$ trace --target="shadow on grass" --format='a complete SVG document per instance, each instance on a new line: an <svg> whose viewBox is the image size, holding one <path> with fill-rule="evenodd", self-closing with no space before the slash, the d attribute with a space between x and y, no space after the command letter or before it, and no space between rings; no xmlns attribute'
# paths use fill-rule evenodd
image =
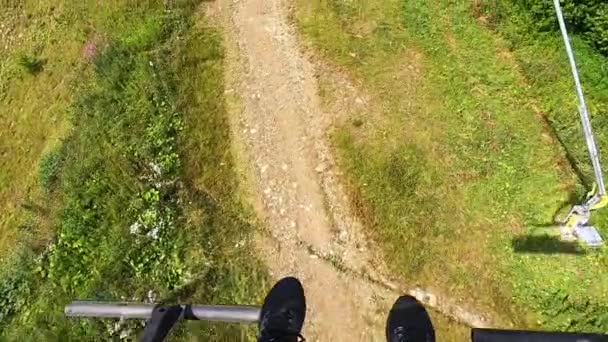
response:
<svg viewBox="0 0 608 342"><path fill-rule="evenodd" d="M565 153L565 156L570 166L580 181L586 188L590 188L589 185L590 184L589 179L581 168L579 162L569 146L566 143L556 127L555 123L545 114L543 113L541 117L545 124L551 131L553 136L562 148ZM571 194L570 199L574 203L577 199Z"/></svg>
<svg viewBox="0 0 608 342"><path fill-rule="evenodd" d="M548 254L564 254L583 255L587 253L575 242L569 242L561 241L557 236L543 235L524 235L513 238L512 245L514 252L519 253Z"/></svg>

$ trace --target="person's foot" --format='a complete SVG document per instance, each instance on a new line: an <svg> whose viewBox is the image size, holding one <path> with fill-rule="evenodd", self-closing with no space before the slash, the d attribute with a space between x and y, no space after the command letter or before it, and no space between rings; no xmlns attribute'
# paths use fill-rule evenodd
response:
<svg viewBox="0 0 608 342"><path fill-rule="evenodd" d="M401 296L394 304L389 314L386 327L386 336L388 342L435 342L435 335L433 326L429 316L423 305L412 296Z"/></svg>
<svg viewBox="0 0 608 342"><path fill-rule="evenodd" d="M261 310L258 342L295 342L304 340L300 333L303 327L306 311L305 297L303 288L300 282L296 278L290 277L282 279L275 284L266 297Z"/></svg>

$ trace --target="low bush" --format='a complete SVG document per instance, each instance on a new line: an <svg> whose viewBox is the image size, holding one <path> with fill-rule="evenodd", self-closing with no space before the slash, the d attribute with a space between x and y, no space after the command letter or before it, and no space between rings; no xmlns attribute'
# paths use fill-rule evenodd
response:
<svg viewBox="0 0 608 342"><path fill-rule="evenodd" d="M603 54L608 56L608 2L601 0L561 0L562 9L570 32L583 37ZM558 30L555 8L552 1L538 0L529 1L521 0L491 0L483 2L483 6L493 16L507 18L513 15L506 12L514 11L516 13L525 13L531 17L531 25L530 29L542 32Z"/></svg>
<svg viewBox="0 0 608 342"><path fill-rule="evenodd" d="M30 74L35 75L39 73L43 70L44 65L44 61L38 57L36 56L26 55L22 55L19 59L19 64L24 70Z"/></svg>
<svg viewBox="0 0 608 342"><path fill-rule="evenodd" d="M51 188L57 180L61 163L63 156L61 146L59 146L54 148L45 154L42 158L40 162L39 171L39 181L44 191L49 192Z"/></svg>

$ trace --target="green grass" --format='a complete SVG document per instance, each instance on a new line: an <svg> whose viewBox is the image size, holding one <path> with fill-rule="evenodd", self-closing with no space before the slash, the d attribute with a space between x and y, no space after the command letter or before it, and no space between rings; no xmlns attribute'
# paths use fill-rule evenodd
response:
<svg viewBox="0 0 608 342"><path fill-rule="evenodd" d="M413 284L421 284L469 305L487 315L499 326L535 327L539 325L562 330L606 331L608 323L599 313L608 305L608 278L598 271L607 265L606 252L587 252L575 246L567 246L574 254L562 253L561 246L544 235L541 226L552 223L555 213L583 191L553 133L562 129L574 132L578 129L576 113L559 111L574 100L571 88L549 89L551 78L543 82L547 87L542 92L530 86L525 67L509 51L512 45L474 16L474 9L468 1L357 1L317 0L298 2L295 18L302 34L325 58L358 79L378 104L379 111L352 118L363 122L358 125L346 124L336 128L334 139L342 167L347 171L354 206L366 222L371 234L383 247L387 261L394 271ZM553 119L548 125L539 108L550 105L565 118L558 126ZM580 136L573 133L565 145L572 150L580 150ZM545 64L548 53L542 48L534 51L535 62ZM540 249L543 253L525 253L520 249ZM554 68L545 68L545 72L557 73ZM336 93L321 89L324 94Z"/></svg>
<svg viewBox="0 0 608 342"><path fill-rule="evenodd" d="M141 330L141 322L132 321L115 328L116 320L68 319L63 314L63 306L74 299L125 301L145 301L151 291L160 301L171 303L253 304L260 302L266 282L265 269L251 253L250 235L253 229L252 213L240 203L230 148L229 130L223 99L223 53L220 33L197 17L197 1L177 1L167 9L162 1L133 6L120 2L88 8L67 1L64 6L74 9L77 20L95 24L80 35L82 47L88 40L83 38L94 31L99 43L93 56L82 57L68 98L72 99L66 107L71 129L40 162L39 178L44 191L27 205L34 226L39 221L49 221L52 238L47 248L33 243L39 236L21 237L22 246L2 262L0 286L0 336L7 340L112 340L122 333L134 336ZM173 336L177 340L231 340L252 338L253 330L245 326L197 323L179 325ZM34 77L41 77L50 70L50 65Z"/></svg>
<svg viewBox="0 0 608 342"><path fill-rule="evenodd" d="M41 200L43 195L38 182L39 171L36 166L39 159L48 151L53 150L69 128L66 118L67 109L71 101L70 85L79 68L80 52L82 37L77 33L84 25L83 21L70 20L71 28L57 21L75 11L62 3L53 4L43 1L13 2L4 4L0 19L3 25L0 35L4 47L0 51L0 136L0 239L0 261L9 258L14 246L24 239L24 235L31 235L43 245L49 238L48 223L36 214L24 210L23 205L28 202ZM24 231L23 226L34 226L33 230ZM29 15L32 20L26 20Z"/></svg>
<svg viewBox="0 0 608 342"><path fill-rule="evenodd" d="M510 49L529 85L529 91L536 100L537 109L549 122L560 146L565 153L580 183L585 185L585 189L590 189L594 183L593 172L589 161L577 110L577 101L563 42L558 31L537 32L535 24L529 14L516 6L489 6L483 9L492 21L492 28L507 40ZM588 330L595 329L606 331L608 326L608 317L605 313L606 309L605 280L601 277L581 277L579 273L564 272L562 282L545 292L533 305L543 316L549 326L561 329L580 327ZM602 160L608 160L608 126L605 120L605 115L608 111L608 59L592 48L580 36L573 36L572 39L591 116L592 125L594 129ZM608 259L605 251L596 255L589 256L584 259L590 269L601 270L607 265ZM593 223L602 230L605 237L608 232L608 213L603 209L594 214ZM586 297L598 290L595 295L600 297L599 301L587 301ZM564 281L572 288L562 288ZM497 18L498 10L502 13L502 19ZM500 2L498 4L508 5L508 1ZM543 279L536 279L536 283L541 283ZM586 285L580 287L580 282ZM580 191L577 197L581 198Z"/></svg>

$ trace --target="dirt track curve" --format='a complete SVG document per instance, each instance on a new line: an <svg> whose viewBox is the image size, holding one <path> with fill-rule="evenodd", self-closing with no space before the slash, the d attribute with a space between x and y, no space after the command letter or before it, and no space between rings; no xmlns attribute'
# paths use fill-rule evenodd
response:
<svg viewBox="0 0 608 342"><path fill-rule="evenodd" d="M301 279L306 291L308 308L304 336L310 341L384 341L384 326L387 312L399 292L391 289L400 287L385 281L381 274L384 268L362 232L362 226L350 212L348 199L341 184L327 137L328 128L338 119L337 114L324 111L318 97L314 66L299 49L295 32L288 22L288 0L217 0L212 10L222 18L227 32L228 76L227 93L235 93L239 101L238 110L233 110L232 129L242 159L247 165L259 216L263 218L269 231L257 240L262 256L274 278L293 275Z"/></svg>

